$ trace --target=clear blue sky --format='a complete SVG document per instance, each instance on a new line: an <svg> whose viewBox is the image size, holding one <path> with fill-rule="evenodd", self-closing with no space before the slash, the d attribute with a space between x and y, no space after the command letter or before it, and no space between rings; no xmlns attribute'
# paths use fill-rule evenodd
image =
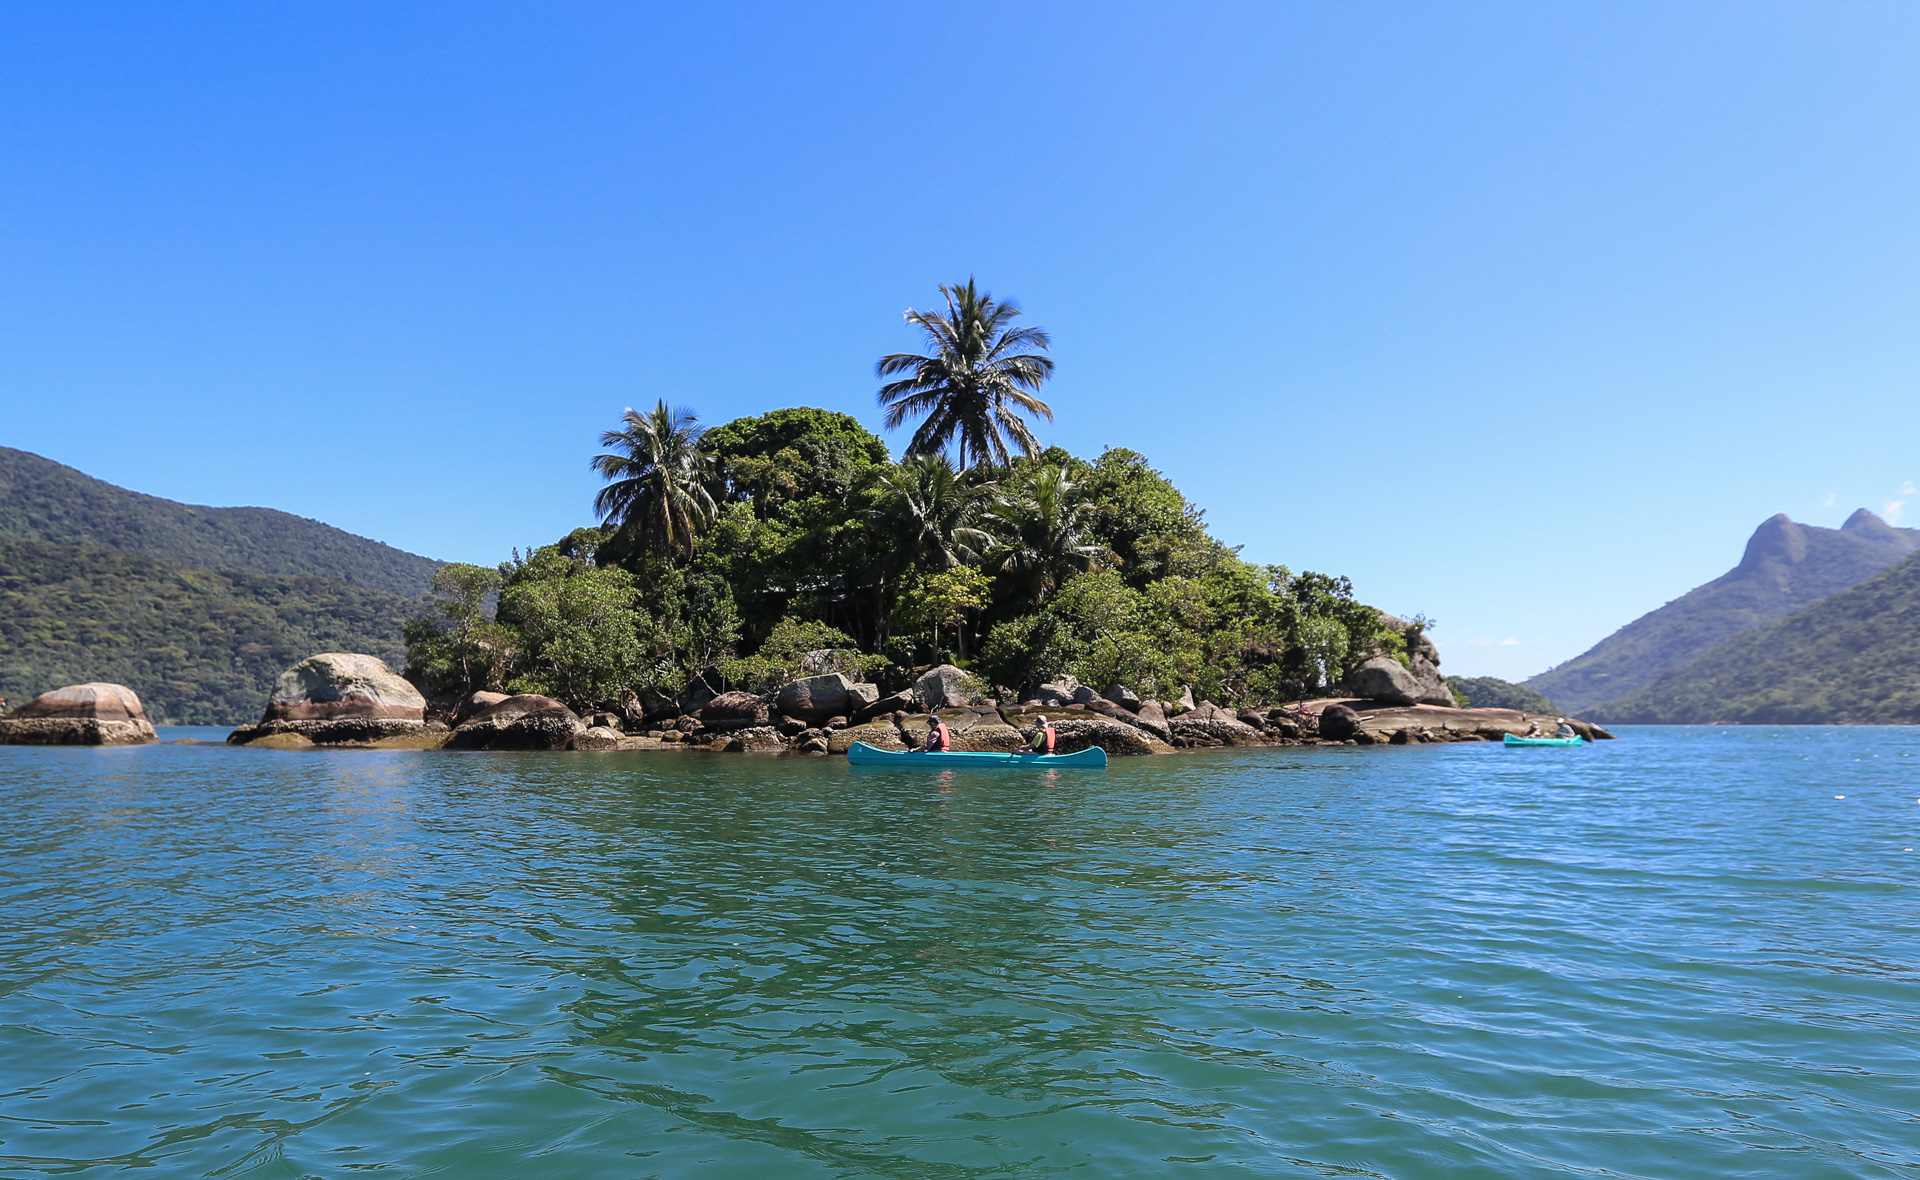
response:
<svg viewBox="0 0 1920 1180"><path fill-rule="evenodd" d="M1915 410L1920 401L1920 8L1908 3L795 6L12 4L0 20L0 439L128 487L189 502L277 506L435 557L491 562L589 521L593 440L626 407L666 396L713 422L795 403L848 411L876 427L874 358L916 345L900 313L971 273L1055 335L1057 423L1042 436L1087 456L1110 444L1145 451L1249 558L1350 575L1367 601L1438 618L1447 671L1523 677L1733 565L1750 530L1772 512L1831 526L1859 505L1920 521Z"/></svg>

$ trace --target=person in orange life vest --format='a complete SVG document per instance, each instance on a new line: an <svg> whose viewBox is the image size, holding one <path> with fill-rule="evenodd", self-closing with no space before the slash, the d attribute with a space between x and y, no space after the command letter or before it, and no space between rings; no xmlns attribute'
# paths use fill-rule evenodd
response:
<svg viewBox="0 0 1920 1180"><path fill-rule="evenodd" d="M1037 726L1031 741L1031 745L1034 751L1050 756L1055 752L1056 732L1045 716L1041 715L1037 720Z"/></svg>
<svg viewBox="0 0 1920 1180"><path fill-rule="evenodd" d="M932 720L926 742L923 748L924 752L948 752L951 748L951 732L946 723L936 713Z"/></svg>

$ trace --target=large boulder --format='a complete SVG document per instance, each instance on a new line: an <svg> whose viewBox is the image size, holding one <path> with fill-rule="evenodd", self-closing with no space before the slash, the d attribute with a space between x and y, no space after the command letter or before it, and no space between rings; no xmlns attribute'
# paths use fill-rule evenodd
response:
<svg viewBox="0 0 1920 1180"><path fill-rule="evenodd" d="M1104 698L1099 698L1079 707L1116 721L1142 729L1161 742L1170 742L1172 737L1164 713L1155 706L1153 713L1148 714L1144 706L1140 712L1135 712Z"/></svg>
<svg viewBox="0 0 1920 1180"><path fill-rule="evenodd" d="M85 719L120 722L149 720L137 695L127 686L102 682L92 682L61 688L39 695L16 709L8 716L12 719L49 718Z"/></svg>
<svg viewBox="0 0 1920 1180"><path fill-rule="evenodd" d="M1171 740L1170 722L1162 705L1155 701L1143 701L1134 713L1133 722L1165 743Z"/></svg>
<svg viewBox="0 0 1920 1180"><path fill-rule="evenodd" d="M57 689L34 698L0 721L0 744L35 745L124 745L157 743L157 735L136 694L125 686L100 681Z"/></svg>
<svg viewBox="0 0 1920 1180"><path fill-rule="evenodd" d="M1141 698L1135 693L1124 685L1116 682L1108 687L1102 695L1104 699L1132 710L1137 710L1141 705Z"/></svg>
<svg viewBox="0 0 1920 1180"><path fill-rule="evenodd" d="M1451 687L1437 666L1437 657L1431 660L1423 653L1417 651L1411 659L1411 668L1416 686L1416 703L1454 708L1458 704Z"/></svg>
<svg viewBox="0 0 1920 1180"><path fill-rule="evenodd" d="M913 691L916 700L921 706L930 710L976 704L984 699L984 695L971 685L972 678L964 671L950 664L941 664L930 669L914 682Z"/></svg>
<svg viewBox="0 0 1920 1180"><path fill-rule="evenodd" d="M856 723L898 712L907 712L918 711L921 707L910 688L901 692L882 697L877 697L859 708L850 716ZM855 685L856 689L864 686Z"/></svg>
<svg viewBox="0 0 1920 1180"><path fill-rule="evenodd" d="M774 708L783 716L818 725L835 716L850 716L873 698L854 694L854 682L843 673L828 673L794 680L781 687L774 696Z"/></svg>
<svg viewBox="0 0 1920 1180"><path fill-rule="evenodd" d="M1029 700L1034 703L1056 707L1067 705L1074 701L1075 693L1082 685L1072 674L1060 673L1039 686Z"/></svg>
<svg viewBox="0 0 1920 1180"><path fill-rule="evenodd" d="M1349 706L1342 704L1330 704L1320 711L1318 718L1318 735L1325 740L1344 741L1354 738L1360 723L1360 714Z"/></svg>
<svg viewBox="0 0 1920 1180"><path fill-rule="evenodd" d="M619 747L620 735L615 729L603 726L592 726L587 728L573 739L571 746L573 750L590 751L601 751L614 750Z"/></svg>
<svg viewBox="0 0 1920 1180"><path fill-rule="evenodd" d="M280 674L275 683L262 722L351 718L369 718L423 721L427 703L421 693L379 658L359 653L323 653L309 657Z"/></svg>
<svg viewBox="0 0 1920 1180"><path fill-rule="evenodd" d="M1393 705L1412 705L1418 703L1424 688L1409 669L1391 657L1381 656L1366 661L1347 676L1347 683L1354 695Z"/></svg>
<svg viewBox="0 0 1920 1180"><path fill-rule="evenodd" d="M740 691L729 691L715 697L702 709L701 718L711 728L742 728L769 724L771 707L767 699L752 693Z"/></svg>
<svg viewBox="0 0 1920 1180"><path fill-rule="evenodd" d="M518 694L483 710L454 730L447 744L452 748L481 749L561 750L569 748L587 729L577 714L558 701L536 694Z"/></svg>
<svg viewBox="0 0 1920 1180"><path fill-rule="evenodd" d="M511 694L482 690L471 693L455 712L456 721L464 721L508 699Z"/></svg>

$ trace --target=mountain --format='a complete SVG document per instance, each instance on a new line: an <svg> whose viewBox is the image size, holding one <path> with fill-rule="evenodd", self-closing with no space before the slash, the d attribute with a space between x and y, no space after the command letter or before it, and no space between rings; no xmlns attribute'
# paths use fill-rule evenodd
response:
<svg viewBox="0 0 1920 1180"><path fill-rule="evenodd" d="M1596 707L1594 714L1611 723L1688 724L1920 724L1920 553L1878 575L1764 627L1737 635L1637 692Z"/></svg>
<svg viewBox="0 0 1920 1180"><path fill-rule="evenodd" d="M99 546L159 558L199 568L263 575L322 576L405 597L423 597L438 562L301 517L265 508L218 508L187 505L122 489L30 452L0 447L0 535L58 544Z"/></svg>
<svg viewBox="0 0 1920 1180"><path fill-rule="evenodd" d="M97 680L127 684L136 691L157 723L228 724L257 720L278 672L313 653L339 650L365 652L393 661L403 659L400 625L418 606L417 600L328 578L205 571L167 560L109 549L0 537L0 693L17 703L51 687Z"/></svg>
<svg viewBox="0 0 1920 1180"><path fill-rule="evenodd" d="M1562 709L1590 715L1596 705L1630 696L1667 673L1690 663L1731 637L1782 618L1831 595L1863 583L1920 548L1920 529L1893 528L1865 508L1855 511L1838 530L1797 524L1782 514L1763 522L1751 537L1742 560L1733 570L1623 627L1584 654L1526 681L1525 685L1552 698Z"/></svg>

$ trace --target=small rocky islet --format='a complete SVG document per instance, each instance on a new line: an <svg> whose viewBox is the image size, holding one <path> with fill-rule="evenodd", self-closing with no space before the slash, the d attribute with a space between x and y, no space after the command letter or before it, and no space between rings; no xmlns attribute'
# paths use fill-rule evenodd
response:
<svg viewBox="0 0 1920 1180"><path fill-rule="evenodd" d="M1462 708L1432 699L1446 689L1437 672L1437 652L1417 650L1408 664L1370 670L1373 660L1352 678L1374 695L1333 697L1270 708L1230 710L1208 702L1144 700L1120 684L1098 691L1064 676L1042 685L1029 698L1013 704L985 697L955 665L932 666L901 692L883 695L878 686L838 671L800 677L769 693L713 692L698 686L677 698L632 696L620 710L578 714L561 701L534 694L474 693L449 715L433 716L423 695L378 658L356 653L322 653L283 672L260 722L233 730L229 743L255 747L601 751L682 749L798 755L840 755L857 741L888 751L920 747L935 716L948 723L956 751L989 752L1025 749L1043 717L1054 726L1059 753L1097 746L1116 756L1162 754L1184 749L1302 745L1371 745L1500 740L1556 718L1506 709ZM1613 736L1597 726L1575 721L1574 728L1592 741Z"/></svg>

